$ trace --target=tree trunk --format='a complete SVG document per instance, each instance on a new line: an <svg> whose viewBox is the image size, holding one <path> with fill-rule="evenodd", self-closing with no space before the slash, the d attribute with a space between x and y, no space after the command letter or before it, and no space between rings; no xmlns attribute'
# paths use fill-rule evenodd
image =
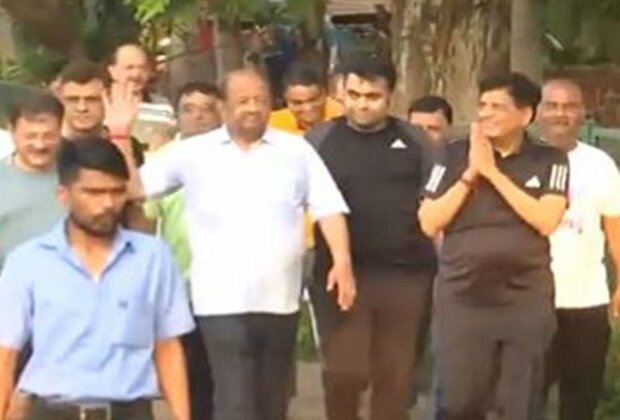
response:
<svg viewBox="0 0 620 420"><path fill-rule="evenodd" d="M511 70L522 73L536 81L542 81L544 63L542 41L544 33L544 3L540 0L513 0L512 4L510 58Z"/></svg>
<svg viewBox="0 0 620 420"><path fill-rule="evenodd" d="M505 71L509 68L510 26L510 0L471 0L466 5L460 0L393 0L393 42L394 59L399 76L394 106L397 113L403 113L411 99L430 93L441 95L447 98L453 106L457 120L469 120L475 113L478 80L484 75L493 72Z"/></svg>
<svg viewBox="0 0 620 420"><path fill-rule="evenodd" d="M550 33L566 48L570 48L578 36L580 28L580 13L579 0L547 0L546 11L547 18L546 26Z"/></svg>
<svg viewBox="0 0 620 420"><path fill-rule="evenodd" d="M0 0L0 4L27 32L43 45L67 57L74 57L83 55L83 47L79 24L81 19L78 3L74 2L65 2L61 0Z"/></svg>
<svg viewBox="0 0 620 420"><path fill-rule="evenodd" d="M243 45L240 24L226 25L222 21L217 21L216 26L216 39L215 43L217 67L217 74L218 80L222 80L228 71L242 67L243 63Z"/></svg>
<svg viewBox="0 0 620 420"><path fill-rule="evenodd" d="M303 20L300 25L302 46L302 51L316 50L317 45L321 47L324 29L324 18L326 11L326 1L318 0L303 0L307 2L303 14Z"/></svg>
<svg viewBox="0 0 620 420"><path fill-rule="evenodd" d="M13 34L13 22L9 14L0 6L0 61L14 58L15 54L15 44Z"/></svg>

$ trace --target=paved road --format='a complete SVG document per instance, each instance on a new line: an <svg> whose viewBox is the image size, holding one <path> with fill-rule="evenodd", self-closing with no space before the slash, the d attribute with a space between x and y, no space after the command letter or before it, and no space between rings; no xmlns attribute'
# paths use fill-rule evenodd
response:
<svg viewBox="0 0 620 420"><path fill-rule="evenodd" d="M292 402L290 409L290 413L289 420L321 420L325 418L323 408L323 400L320 373L320 366L316 363L308 363L300 362L298 365L298 395ZM411 414L411 419L420 420L430 419L429 414L430 403L428 398L421 398L417 410ZM156 420L170 420L162 404L158 404Z"/></svg>

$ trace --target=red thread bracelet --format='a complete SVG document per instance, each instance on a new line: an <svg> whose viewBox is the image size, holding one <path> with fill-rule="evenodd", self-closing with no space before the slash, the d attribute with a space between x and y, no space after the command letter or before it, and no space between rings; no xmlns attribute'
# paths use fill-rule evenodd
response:
<svg viewBox="0 0 620 420"><path fill-rule="evenodd" d="M110 133L109 135L109 139L112 141L119 140L127 140L131 137L130 136L129 134L114 134Z"/></svg>

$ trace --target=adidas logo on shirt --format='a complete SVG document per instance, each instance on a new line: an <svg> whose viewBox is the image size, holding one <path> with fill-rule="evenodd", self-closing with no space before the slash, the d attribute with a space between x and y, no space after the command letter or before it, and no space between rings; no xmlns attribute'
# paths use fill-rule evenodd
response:
<svg viewBox="0 0 620 420"><path fill-rule="evenodd" d="M541 188L541 184L540 179L536 176L534 176L528 180L525 184L525 187L530 188Z"/></svg>
<svg viewBox="0 0 620 420"><path fill-rule="evenodd" d="M393 149L407 149L407 146L402 139L398 138L391 143L390 148Z"/></svg>

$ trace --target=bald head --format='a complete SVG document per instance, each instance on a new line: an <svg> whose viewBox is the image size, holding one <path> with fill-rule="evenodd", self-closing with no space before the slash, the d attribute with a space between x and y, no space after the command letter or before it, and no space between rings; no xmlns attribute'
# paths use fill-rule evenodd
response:
<svg viewBox="0 0 620 420"><path fill-rule="evenodd" d="M550 143L565 150L571 150L576 144L580 129L585 117L585 110L582 90L577 83L569 79L553 79L548 81L543 85L542 94L542 98L537 115L537 121L540 127L543 138Z"/></svg>
<svg viewBox="0 0 620 420"><path fill-rule="evenodd" d="M222 88L225 100L225 123L234 140L238 140L243 143L251 143L260 139L265 132L271 110L271 104L269 87L265 78L254 70L244 69L230 72L224 81Z"/></svg>
<svg viewBox="0 0 620 420"><path fill-rule="evenodd" d="M221 85L221 90L225 98L227 98L231 89L235 89L236 85L240 83L244 84L248 83L255 85L261 85L268 93L269 89L269 86L266 78L258 72L252 69L238 69L227 73Z"/></svg>
<svg viewBox="0 0 620 420"><path fill-rule="evenodd" d="M112 64L114 64L120 60L122 61L127 59L129 57L137 56L141 56L145 61L148 59L148 55L143 47L138 44L129 43L127 44L122 44L116 48L112 57Z"/></svg>
<svg viewBox="0 0 620 420"><path fill-rule="evenodd" d="M151 68L148 56L145 50L140 46L136 44L124 44L117 48L109 65L108 70L113 81L117 83L126 83L130 85L133 91L139 94L143 94L149 79L151 72Z"/></svg>
<svg viewBox="0 0 620 420"><path fill-rule="evenodd" d="M583 94L581 86L576 82L570 79L562 78L556 79L551 79L545 82L542 89L550 92L555 91L559 91L566 92L573 96L577 98L577 96L582 103L583 101Z"/></svg>

